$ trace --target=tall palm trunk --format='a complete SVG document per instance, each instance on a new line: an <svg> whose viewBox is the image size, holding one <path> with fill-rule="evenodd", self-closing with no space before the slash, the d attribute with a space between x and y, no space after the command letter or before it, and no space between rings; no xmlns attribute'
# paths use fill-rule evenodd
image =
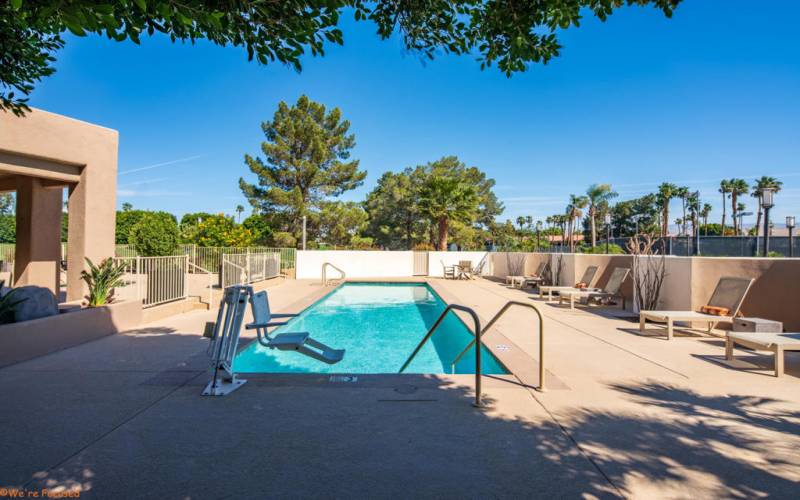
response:
<svg viewBox="0 0 800 500"><path fill-rule="evenodd" d="M438 251L447 251L448 229L448 219L445 215L438 218Z"/></svg>
<svg viewBox="0 0 800 500"><path fill-rule="evenodd" d="M735 190L731 194L731 202L732 216L733 222L734 236L739 236L739 231L737 213L737 194Z"/></svg>
<svg viewBox="0 0 800 500"><path fill-rule="evenodd" d="M590 211L591 233L592 248L593 247L595 247L597 238L596 237L596 228L595 213L595 209L591 207Z"/></svg>
<svg viewBox="0 0 800 500"><path fill-rule="evenodd" d="M761 226L762 215L763 211L762 202L762 197L758 195L757 200L758 206L757 215L757 219L755 228L756 232L756 236L758 236Z"/></svg>
<svg viewBox="0 0 800 500"><path fill-rule="evenodd" d="M686 197L682 198L682 215L683 213L682 222L682 232L685 236L687 233L686 229L687 227L687 223L686 212L687 208Z"/></svg>
<svg viewBox="0 0 800 500"><path fill-rule="evenodd" d="M669 201L667 201L664 206L663 210L662 227L662 237L668 236L669 214L669 207L668 205Z"/></svg>
<svg viewBox="0 0 800 500"><path fill-rule="evenodd" d="M721 229L721 236L725 236L726 214L727 216L726 209L725 194L723 191L722 195L723 199L722 207L723 211L722 210Z"/></svg>

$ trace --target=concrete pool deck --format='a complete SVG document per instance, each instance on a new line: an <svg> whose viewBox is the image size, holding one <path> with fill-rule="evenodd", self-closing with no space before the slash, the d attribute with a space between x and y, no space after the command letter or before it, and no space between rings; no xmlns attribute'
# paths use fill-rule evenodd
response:
<svg viewBox="0 0 800 500"><path fill-rule="evenodd" d="M800 480L800 353L787 354L785 378L771 377L771 356L740 351L735 362L725 362L722 339L681 335L672 340L638 333L637 323L615 317L620 311L578 308L573 311L533 299L533 295L482 279L473 281L430 280L445 300L475 308L484 324L508 299L535 303L546 317L546 359L550 390L541 394L524 384L535 385L538 350L535 315L529 310L511 309L485 341L502 358L531 361L515 377L483 377L487 410L470 406L474 379L468 375L361 375L356 382L333 382L321 375L245 376L250 382L227 398L201 398L200 393L207 380L207 340L201 337L203 324L215 314L198 310L0 370L4 401L0 422L0 487L81 489L83 497L243 498L260 497L482 498L553 497L797 497ZM327 292L314 282L288 281L269 290L271 303L277 312L297 312Z"/></svg>

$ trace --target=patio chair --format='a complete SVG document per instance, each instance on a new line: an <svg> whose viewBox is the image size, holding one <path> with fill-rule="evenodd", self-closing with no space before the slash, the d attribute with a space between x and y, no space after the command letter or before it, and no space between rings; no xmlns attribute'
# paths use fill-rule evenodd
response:
<svg viewBox="0 0 800 500"><path fill-rule="evenodd" d="M267 331L268 327L280 325L284 323L272 323L268 299L266 291L261 291L252 295L250 299L254 321L244 327L248 330L256 330L259 343L267 348L288 351L295 351L328 364L334 364L339 362L344 358L345 350L333 349L311 338L309 332L291 332L281 333L271 337Z"/></svg>
<svg viewBox="0 0 800 500"><path fill-rule="evenodd" d="M535 273L531 275L527 275L513 278L511 282L512 287L517 287L522 289L528 286L540 285L544 279L544 275L546 274L550 264L549 261L542 261L539 265Z"/></svg>
<svg viewBox="0 0 800 500"><path fill-rule="evenodd" d="M598 266L588 266L583 275L578 283L585 285L585 288L581 288L574 286L539 286L539 299L544 298L545 293L547 296L547 300L551 302L553 292L559 293L567 291L600 291L599 289L593 288L588 288L592 281L598 269Z"/></svg>
<svg viewBox="0 0 800 500"><path fill-rule="evenodd" d="M709 302L701 311L660 311L650 310L640 311L640 332L644 332L647 320L652 322L667 323L667 340L673 339L674 321L691 323L702 322L707 324L707 332L710 333L714 326L719 323L731 323L738 314L742 304L754 280L751 278L721 277L718 282ZM712 314L707 311L714 311L718 314Z"/></svg>
<svg viewBox="0 0 800 500"><path fill-rule="evenodd" d="M800 333L734 332L729 332L726 341L726 360L733 360L734 345L739 344L750 349L771 351L774 355L774 363L775 377L781 377L784 373L784 353L787 351L800 351Z"/></svg>
<svg viewBox="0 0 800 500"><path fill-rule="evenodd" d="M576 299L581 300L585 299L588 305L593 299L599 302L608 301L617 298L621 299L622 308L624 311L626 304L625 298L620 291L622 283L626 280L630 272L629 268L615 268L613 271L605 288L599 291L587 291L583 290L579 291L564 291L559 294L559 304L562 304L564 300L569 299L570 309L574 309Z"/></svg>
<svg viewBox="0 0 800 500"><path fill-rule="evenodd" d="M457 279L457 266L453 265L445 265L443 261L441 261L443 268L443 274L445 279Z"/></svg>
<svg viewBox="0 0 800 500"><path fill-rule="evenodd" d="M459 261L458 266L459 279L463 278L464 279L474 279L474 277L472 265L472 261Z"/></svg>

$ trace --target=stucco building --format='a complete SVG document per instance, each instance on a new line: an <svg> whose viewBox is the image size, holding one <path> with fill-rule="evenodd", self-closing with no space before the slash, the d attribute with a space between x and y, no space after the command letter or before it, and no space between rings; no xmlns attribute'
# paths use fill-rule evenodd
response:
<svg viewBox="0 0 800 500"><path fill-rule="evenodd" d="M59 293L61 252L61 216L65 189L67 193L69 220L67 250L67 300L80 300L85 294L79 273L85 268L85 256L96 262L114 254L115 215L118 139L117 131L40 110L34 109L21 118L0 110L0 192L16 192L16 250L14 268L14 285L40 285Z"/></svg>

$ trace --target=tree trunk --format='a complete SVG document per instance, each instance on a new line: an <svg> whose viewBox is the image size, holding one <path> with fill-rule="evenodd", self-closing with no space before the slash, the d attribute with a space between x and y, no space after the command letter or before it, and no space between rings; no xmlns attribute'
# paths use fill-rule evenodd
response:
<svg viewBox="0 0 800 500"><path fill-rule="evenodd" d="M663 211L662 230L662 236L667 237L669 233L668 227L669 225L669 213L668 200L665 204Z"/></svg>
<svg viewBox="0 0 800 500"><path fill-rule="evenodd" d="M682 200L682 232L685 236L687 233L686 228L687 224L686 213L686 200L684 197Z"/></svg>
<svg viewBox="0 0 800 500"><path fill-rule="evenodd" d="M737 196L736 192L732 192L731 197L732 218L733 220L734 236L739 236L739 226L738 228L739 221L737 215Z"/></svg>
<svg viewBox="0 0 800 500"><path fill-rule="evenodd" d="M759 195L757 198L758 207L757 216L756 227L755 225L756 232L756 236L758 236L761 227L762 215L763 209L761 203L761 198Z"/></svg>
<svg viewBox="0 0 800 500"><path fill-rule="evenodd" d="M438 251L447 251L448 229L448 218L445 216L443 216L438 219Z"/></svg>
<svg viewBox="0 0 800 500"><path fill-rule="evenodd" d="M595 215L595 211L594 209L590 209L591 231L592 248L596 246L596 228Z"/></svg>
<svg viewBox="0 0 800 500"><path fill-rule="evenodd" d="M723 213L722 211L721 230L721 236L725 236L726 213L726 211L725 192L722 193L723 201L722 205Z"/></svg>

